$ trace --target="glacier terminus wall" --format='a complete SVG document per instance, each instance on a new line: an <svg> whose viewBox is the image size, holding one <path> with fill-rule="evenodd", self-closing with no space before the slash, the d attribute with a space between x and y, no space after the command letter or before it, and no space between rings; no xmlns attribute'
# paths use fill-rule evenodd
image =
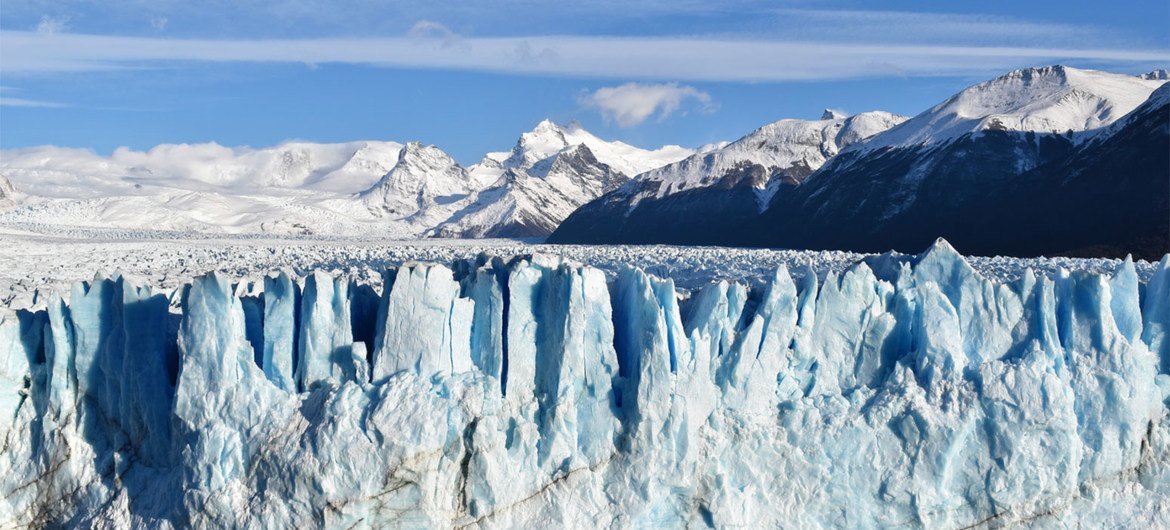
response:
<svg viewBox="0 0 1170 530"><path fill-rule="evenodd" d="M614 275L550 257L488 258L445 265L412 262L385 272L383 290L320 271L299 279L283 273L235 285L222 274L208 273L171 297L118 276L94 278L35 310L8 312L0 325L0 526L165 527L770 527L801 528L1066 526L1074 524L1170 527L1170 256L1143 282L1128 261L1110 276L1081 272L1031 273L1004 284L984 278L943 241L914 259L872 267L864 263L826 277L780 268L761 289L724 281L685 294L671 282L630 267Z"/></svg>

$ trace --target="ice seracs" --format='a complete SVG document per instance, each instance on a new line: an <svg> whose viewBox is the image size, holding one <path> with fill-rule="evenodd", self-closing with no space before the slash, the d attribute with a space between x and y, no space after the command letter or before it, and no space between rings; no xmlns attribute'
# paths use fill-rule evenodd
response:
<svg viewBox="0 0 1170 530"><path fill-rule="evenodd" d="M177 315L169 313L165 297L121 277L98 277L35 311L9 312L0 317L0 521L13 527L70 524L165 527L312 526L668 526L891 526L962 528L980 524L1090 524L1107 522L1118 514L1141 526L1165 527L1170 469L1170 381L1164 357L1170 256L1142 283L1131 260L1109 275L1065 271L1049 277L1026 272L1008 283L987 279L942 241L917 258L881 257L823 277L781 267L755 288L725 281L683 292L671 281L628 266L613 275L550 256L478 257L454 264L410 263L385 271L384 291L369 298L346 276L317 272L302 280L274 274L260 290L212 272L184 289ZM258 297L266 310L249 312L246 301ZM300 312L287 310L301 284ZM263 339L249 331L259 313ZM300 374L302 386L289 387L288 374ZM283 350L292 331L297 355Z"/></svg>

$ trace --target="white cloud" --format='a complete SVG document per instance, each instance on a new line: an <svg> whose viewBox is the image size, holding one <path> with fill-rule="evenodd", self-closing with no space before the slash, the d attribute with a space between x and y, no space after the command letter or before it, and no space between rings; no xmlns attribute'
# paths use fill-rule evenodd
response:
<svg viewBox="0 0 1170 530"><path fill-rule="evenodd" d="M784 41L702 38L600 37L554 36L459 39L459 46L420 46L416 37L234 40L181 39L101 36L70 33L49 34L23 31L0 31L0 61L6 74L84 71L169 66L176 62L273 62L315 64L344 63L389 67L464 70L520 74L652 80L709 81L779 81L840 79L887 76L983 75L1017 67L1068 61L1091 61L1099 63L1163 63L1170 60L1170 51L1159 49L1070 48L1053 47L896 45L811 41Z"/></svg>
<svg viewBox="0 0 1170 530"><path fill-rule="evenodd" d="M69 105L62 103L49 101L20 98L16 98L5 96L0 96L0 107L17 107L40 108L59 108L68 107Z"/></svg>
<svg viewBox="0 0 1170 530"><path fill-rule="evenodd" d="M41 16L41 19L36 28L36 32L42 34L51 35L65 32L68 28L67 19L51 17L47 15Z"/></svg>
<svg viewBox="0 0 1170 530"><path fill-rule="evenodd" d="M615 122L621 127L629 127L642 123L656 113L660 121L676 111L688 100L693 100L706 109L712 108L711 97L707 93L691 87L675 83L645 84L631 82L615 87L604 87L579 98L582 104L598 110L606 120Z"/></svg>

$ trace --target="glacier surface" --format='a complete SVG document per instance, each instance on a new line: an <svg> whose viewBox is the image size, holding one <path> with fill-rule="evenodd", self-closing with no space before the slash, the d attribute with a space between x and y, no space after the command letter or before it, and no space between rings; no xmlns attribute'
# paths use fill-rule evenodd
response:
<svg viewBox="0 0 1170 530"><path fill-rule="evenodd" d="M919 257L862 262L824 275L782 266L760 283L714 282L690 291L631 266L611 274L555 256L481 257L445 265L411 262L385 270L381 292L348 276L317 272L300 279L285 272L235 284L220 272L201 276L171 296L118 275L96 277L34 309L6 312L0 329L0 527L61 525L107 527L846 527L1151 526L1170 526L1170 256L1141 277L1128 260L1112 274L1060 271L1000 281L982 275L942 241Z"/></svg>

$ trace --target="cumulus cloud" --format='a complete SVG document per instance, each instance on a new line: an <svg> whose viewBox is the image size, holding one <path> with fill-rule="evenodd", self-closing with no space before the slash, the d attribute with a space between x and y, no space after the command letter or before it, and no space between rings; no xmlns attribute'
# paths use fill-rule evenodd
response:
<svg viewBox="0 0 1170 530"><path fill-rule="evenodd" d="M652 116L657 115L659 120L664 119L678 110L688 101L694 101L701 109L710 110L713 106L710 95L693 87L673 83L645 84L632 82L614 87L603 87L581 97L580 102L586 106L597 109L605 119L616 123L621 127L629 127L640 124Z"/></svg>

